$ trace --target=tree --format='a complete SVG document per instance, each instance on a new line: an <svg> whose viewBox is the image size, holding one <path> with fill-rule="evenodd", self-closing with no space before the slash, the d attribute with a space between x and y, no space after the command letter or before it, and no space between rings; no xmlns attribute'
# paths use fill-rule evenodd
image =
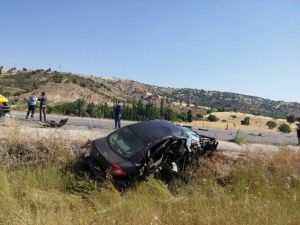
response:
<svg viewBox="0 0 300 225"><path fill-rule="evenodd" d="M191 110L188 110L187 115L187 120L188 122L192 122L193 121L193 117L192 112Z"/></svg>
<svg viewBox="0 0 300 225"><path fill-rule="evenodd" d="M285 133L290 133L291 131L291 129L289 125L285 123L284 123L280 125L278 129L280 132Z"/></svg>
<svg viewBox="0 0 300 225"><path fill-rule="evenodd" d="M95 103L94 102L90 102L87 104L86 111L89 116L93 116L93 113L96 107Z"/></svg>
<svg viewBox="0 0 300 225"><path fill-rule="evenodd" d="M173 113L172 109L168 108L166 108L164 114L164 119L167 120L171 121L173 118Z"/></svg>
<svg viewBox="0 0 300 225"><path fill-rule="evenodd" d="M297 120L296 119L294 115L290 115L286 116L286 119L289 124L293 123Z"/></svg>
<svg viewBox="0 0 300 225"><path fill-rule="evenodd" d="M161 98L160 107L160 117L163 118L164 112L164 102L163 98Z"/></svg>
<svg viewBox="0 0 300 225"><path fill-rule="evenodd" d="M250 124L250 117L246 117L241 121L241 125L249 126Z"/></svg>
<svg viewBox="0 0 300 225"><path fill-rule="evenodd" d="M208 121L215 122L219 120L215 115L211 114L207 117L207 119Z"/></svg>
<svg viewBox="0 0 300 225"><path fill-rule="evenodd" d="M136 106L136 115L138 120L145 120L145 107L141 100L139 100L137 105Z"/></svg>
<svg viewBox="0 0 300 225"><path fill-rule="evenodd" d="M199 120L203 119L203 115L199 113L197 114L196 115L196 119Z"/></svg>
<svg viewBox="0 0 300 225"><path fill-rule="evenodd" d="M81 99L77 99L76 102L76 107L78 111L79 116L85 116L86 114L87 104L87 100L86 102L85 98L79 98Z"/></svg>
<svg viewBox="0 0 300 225"><path fill-rule="evenodd" d="M0 74L2 74L3 68L3 66L1 66L0 69Z"/></svg>
<svg viewBox="0 0 300 225"><path fill-rule="evenodd" d="M176 113L175 120L177 121L181 121L179 122L183 121L187 121L187 117L186 119L187 114L183 113Z"/></svg>
<svg viewBox="0 0 300 225"><path fill-rule="evenodd" d="M275 121L271 120L269 121L267 121L266 126L268 126L269 129L272 129L276 127L277 125L277 123Z"/></svg>

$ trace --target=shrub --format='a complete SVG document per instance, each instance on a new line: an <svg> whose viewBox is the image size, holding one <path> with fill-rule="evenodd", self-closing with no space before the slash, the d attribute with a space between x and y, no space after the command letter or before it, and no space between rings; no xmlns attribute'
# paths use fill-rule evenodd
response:
<svg viewBox="0 0 300 225"><path fill-rule="evenodd" d="M196 119L199 119L197 120L202 119L203 119L203 115L199 113L197 114L196 115Z"/></svg>
<svg viewBox="0 0 300 225"><path fill-rule="evenodd" d="M250 117L245 117L244 120L241 121L241 125L249 126L250 124Z"/></svg>
<svg viewBox="0 0 300 225"><path fill-rule="evenodd" d="M275 121L271 120L269 121L267 121L266 126L268 126L269 129L272 129L276 127L277 125L277 123Z"/></svg>
<svg viewBox="0 0 300 225"><path fill-rule="evenodd" d="M235 115L231 115L231 118L236 119L238 117Z"/></svg>
<svg viewBox="0 0 300 225"><path fill-rule="evenodd" d="M280 125L278 129L280 132L285 133L290 133L291 131L291 129L289 125L285 123L284 123Z"/></svg>
<svg viewBox="0 0 300 225"><path fill-rule="evenodd" d="M80 84L81 87L86 87L86 83L82 82Z"/></svg>
<svg viewBox="0 0 300 225"><path fill-rule="evenodd" d="M178 121L186 121L187 120L186 115L187 114L181 113L179 114L177 114L175 120Z"/></svg>
<svg viewBox="0 0 300 225"><path fill-rule="evenodd" d="M215 115L211 114L207 117L207 119L208 121L215 122L219 120Z"/></svg>
<svg viewBox="0 0 300 225"><path fill-rule="evenodd" d="M55 74L53 77L53 81L56 83L62 83L63 79L63 76L60 74Z"/></svg>
<svg viewBox="0 0 300 225"><path fill-rule="evenodd" d="M290 124L295 122L296 120L295 116L293 115L288 115L286 118L287 122L290 123Z"/></svg>

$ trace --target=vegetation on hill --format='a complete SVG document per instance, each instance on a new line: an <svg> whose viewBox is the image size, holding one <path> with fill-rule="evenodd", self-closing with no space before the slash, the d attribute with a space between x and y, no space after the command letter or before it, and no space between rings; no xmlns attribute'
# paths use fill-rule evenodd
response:
<svg viewBox="0 0 300 225"><path fill-rule="evenodd" d="M210 114L207 118L208 121L215 122L219 120L216 116L217 115Z"/></svg>
<svg viewBox="0 0 300 225"><path fill-rule="evenodd" d="M271 120L269 121L267 121L266 124L270 130L271 129L272 129L276 127L277 125L277 123L275 121Z"/></svg>
<svg viewBox="0 0 300 225"><path fill-rule="evenodd" d="M4 71L2 67L0 77L0 88L2 93L10 98L12 102L20 104L25 101L25 98L33 91L39 92L43 90L48 91L50 102L55 103L71 102L81 97L85 97L95 102L113 102L116 98L127 103L133 103L137 104L140 100L144 105L149 102L159 108L163 98L165 105L177 112L182 112L187 113L190 109L193 115L202 114L208 114L212 111L236 111L258 115L269 116L273 118L286 118L287 115L293 115L295 118L300 117L300 103L295 103L279 101L274 101L257 97L231 93L223 92L192 89L167 88L144 84L135 81L93 76L82 76L75 74L40 69L32 71L25 68L18 70L14 68Z"/></svg>
<svg viewBox="0 0 300 225"><path fill-rule="evenodd" d="M241 125L249 126L250 124L250 117L246 117L241 121Z"/></svg>
<svg viewBox="0 0 300 225"><path fill-rule="evenodd" d="M190 110L186 113L188 114L175 112L170 108L166 107L162 104L160 107L156 107L154 104L150 103L143 104L140 100L138 103L124 104L122 108L122 119L128 120L141 121L155 119L162 119L172 121L182 121L193 122L193 116ZM105 118L114 119L114 106L106 103L102 103L88 102L85 98L81 98L73 102L70 102L47 107L50 113L88 117L99 118Z"/></svg>
<svg viewBox="0 0 300 225"><path fill-rule="evenodd" d="M279 131L283 133L290 133L291 131L291 129L289 125L285 123L281 124L278 128Z"/></svg>

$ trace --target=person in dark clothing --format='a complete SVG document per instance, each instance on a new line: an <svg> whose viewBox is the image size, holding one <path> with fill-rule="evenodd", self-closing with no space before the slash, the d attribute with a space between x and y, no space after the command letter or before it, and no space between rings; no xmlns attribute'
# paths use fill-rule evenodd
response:
<svg viewBox="0 0 300 225"><path fill-rule="evenodd" d="M35 111L35 110L37 103L38 98L37 97L35 93L34 93L29 97L28 102L28 110L26 116L26 118L27 120L31 112L31 118L33 118Z"/></svg>
<svg viewBox="0 0 300 225"><path fill-rule="evenodd" d="M117 105L116 103L114 111L115 121L115 129L121 128L121 112L122 108L121 105L117 100Z"/></svg>
<svg viewBox="0 0 300 225"><path fill-rule="evenodd" d="M40 101L40 121L42 121L42 115L43 113L43 118L45 122L46 120L46 110L48 102L47 98L44 91L43 93L42 91L41 97L37 99Z"/></svg>
<svg viewBox="0 0 300 225"><path fill-rule="evenodd" d="M297 130L296 128L297 132L298 144L299 146L300 144L300 122L298 122L297 125Z"/></svg>

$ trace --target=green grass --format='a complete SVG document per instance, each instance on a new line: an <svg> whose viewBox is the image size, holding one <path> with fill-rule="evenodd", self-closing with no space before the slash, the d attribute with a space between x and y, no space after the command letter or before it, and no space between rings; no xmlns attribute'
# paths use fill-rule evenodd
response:
<svg viewBox="0 0 300 225"><path fill-rule="evenodd" d="M300 216L299 196L300 192L299 180L291 178L291 180L278 176L265 177L256 170L238 170L232 175L231 180L225 187L218 184L215 177L208 176L204 178L199 177L186 187L182 184L177 184L177 194L172 193L163 182L152 179L137 186L122 194L116 191L110 183L103 184L99 186L87 179L76 179L70 174L63 174L56 168L46 168L41 170L21 169L14 171L0 171L0 195L2 200L0 204L0 223L9 224L94 224L100 222L104 224L239 224L299 224ZM76 187L84 187L80 190L74 189Z"/></svg>
<svg viewBox="0 0 300 225"><path fill-rule="evenodd" d="M97 223L104 224L300 224L300 190L299 173L293 174L288 171L282 172L281 168L271 169L267 165L253 167L253 162L243 165L234 165L235 169L228 174L224 182L220 183L220 179L212 167L215 162L221 160L216 158L206 159L202 169L197 170L197 175L187 187L179 181L174 186L173 192L162 182L152 179L142 183L122 194L116 191L110 183L96 184L87 178L79 178L71 172L64 173L56 167L47 167L42 169L22 168L11 170L0 170L0 223L7 224L93 224Z"/></svg>
<svg viewBox="0 0 300 225"><path fill-rule="evenodd" d="M70 143L64 139L56 137L49 137L42 145L38 140L29 142L14 130L1 145L0 150L1 165L0 170L0 224L128 224L234 224L300 224L300 153L283 149L276 153L258 153L238 158L231 157L216 153L213 157L203 159L200 167L195 170L194 176L188 186L177 179L168 186L160 181L154 179L150 179L135 186L123 193L118 192L109 181L102 183L96 183L83 175L79 176L76 168L77 154L81 149L74 143ZM37 153L42 151L50 156L39 158ZM20 159L14 161L14 157ZM44 163L38 163L40 159ZM28 151L32 153L26 155Z"/></svg>

